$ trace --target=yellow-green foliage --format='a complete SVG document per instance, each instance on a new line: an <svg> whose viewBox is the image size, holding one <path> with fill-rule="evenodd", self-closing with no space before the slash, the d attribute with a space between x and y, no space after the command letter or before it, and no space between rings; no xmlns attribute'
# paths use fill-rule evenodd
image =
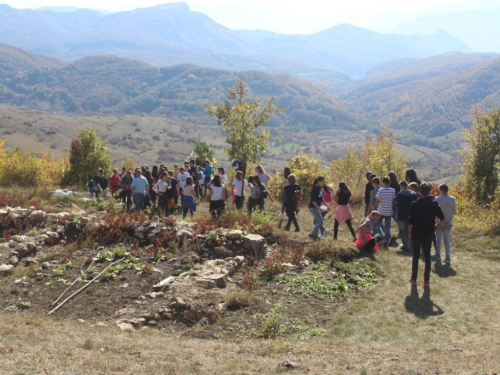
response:
<svg viewBox="0 0 500 375"><path fill-rule="evenodd" d="M66 159L55 160L52 154L46 153L40 157L38 155L22 151L18 148L13 149L6 152L2 149L3 141L0 140L0 184L3 186L23 186L36 187L41 186L45 187L60 186L62 178L69 165Z"/></svg>
<svg viewBox="0 0 500 375"><path fill-rule="evenodd" d="M360 152L351 147L348 147L345 152L344 157L333 160L328 172L328 177L329 183L332 183L335 188L340 181L344 181L351 191L361 190L365 183L365 167Z"/></svg>
<svg viewBox="0 0 500 375"><path fill-rule="evenodd" d="M298 183L302 190L303 194L303 200L305 201L309 200L311 188L314 181L318 176L325 176L326 169L321 165L319 160L313 157L308 156L304 155L299 155L290 159L289 166L292 173L296 175L298 179Z"/></svg>
<svg viewBox="0 0 500 375"><path fill-rule="evenodd" d="M122 161L122 168L126 168L128 170L132 171L132 173L133 173L136 167L136 163L130 158L124 158Z"/></svg>

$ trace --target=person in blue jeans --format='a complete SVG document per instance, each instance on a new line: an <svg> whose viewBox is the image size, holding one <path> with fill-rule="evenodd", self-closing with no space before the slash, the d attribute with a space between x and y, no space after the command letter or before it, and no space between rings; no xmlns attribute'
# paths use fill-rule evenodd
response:
<svg viewBox="0 0 500 375"><path fill-rule="evenodd" d="M309 238L316 240L318 239L318 233L321 228L323 232L325 228L323 227L324 219L322 213L321 207L323 203L323 187L325 184L325 179L323 176L319 176L314 182L311 191L310 200L308 206L309 210L314 218L314 226L313 230L309 234Z"/></svg>
<svg viewBox="0 0 500 375"><path fill-rule="evenodd" d="M430 194L433 186L429 183L424 182L419 187L421 198L413 202L410 207L409 224L410 241L413 243L413 251L412 272L410 280L411 284L416 284L418 273L418 267L420 259L420 249L423 249L425 263L424 280L424 285L430 285L431 260L430 255L432 243L436 228L438 229L443 226L445 217L438 203L434 200ZM440 222L435 226L436 216Z"/></svg>
<svg viewBox="0 0 500 375"><path fill-rule="evenodd" d="M133 197L136 211L140 211L144 210L145 197L149 194L149 188L150 188L148 180L142 175L142 171L138 168L135 173L136 176L133 181L131 187L131 194Z"/></svg>
<svg viewBox="0 0 500 375"><path fill-rule="evenodd" d="M445 224L440 228L436 229L437 240L435 245L436 253L430 260L441 261L441 248L442 242L444 242L445 250L445 265L451 265L451 251L450 236L453 224L453 218L456 213L456 202L453 196L448 195L448 185L442 183L439 187L440 196L435 199L435 200L439 205L445 217Z"/></svg>

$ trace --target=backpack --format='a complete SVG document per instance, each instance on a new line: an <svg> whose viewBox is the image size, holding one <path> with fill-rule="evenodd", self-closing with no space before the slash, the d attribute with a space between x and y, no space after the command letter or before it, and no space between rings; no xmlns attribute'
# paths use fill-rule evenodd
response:
<svg viewBox="0 0 500 375"><path fill-rule="evenodd" d="M292 201L295 202L299 202L301 199L302 195L301 190L297 189L298 190L295 190L292 197Z"/></svg>
<svg viewBox="0 0 500 375"><path fill-rule="evenodd" d="M259 198L264 199L268 198L269 194L268 190L266 189L268 188L263 188L265 189L261 189L259 196Z"/></svg>

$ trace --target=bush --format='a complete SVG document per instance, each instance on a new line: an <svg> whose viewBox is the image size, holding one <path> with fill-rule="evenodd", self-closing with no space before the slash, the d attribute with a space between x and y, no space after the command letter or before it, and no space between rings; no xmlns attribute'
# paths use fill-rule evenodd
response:
<svg viewBox="0 0 500 375"><path fill-rule="evenodd" d="M245 290L233 290L228 292L225 298L225 305L228 310L233 311L250 306L251 302L256 299L251 293Z"/></svg>
<svg viewBox="0 0 500 375"><path fill-rule="evenodd" d="M49 187L60 186L64 174L68 169L68 161L64 159L55 160L53 154L47 153L41 156L27 152L21 151L19 147L4 153L0 153L0 185L5 186L44 187Z"/></svg>

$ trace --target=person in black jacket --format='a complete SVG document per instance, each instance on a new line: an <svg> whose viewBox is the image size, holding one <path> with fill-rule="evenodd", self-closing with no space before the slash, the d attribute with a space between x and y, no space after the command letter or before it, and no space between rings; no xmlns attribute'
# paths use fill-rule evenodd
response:
<svg viewBox="0 0 500 375"><path fill-rule="evenodd" d="M98 188L95 193L96 193L96 198L98 198L101 191L103 192L103 195L105 195L105 191L107 188L109 183L107 178L104 174L104 172L102 168L98 168L96 176L94 176L93 180L96 187Z"/></svg>
<svg viewBox="0 0 500 375"><path fill-rule="evenodd" d="M406 252L410 252L409 241L409 228L408 230L409 222L409 216L411 204L418 199L418 195L408 188L408 183L404 180L399 183L400 189L396 196L395 203L397 210L397 221L399 229L399 232L402 243L399 248Z"/></svg>
<svg viewBox="0 0 500 375"><path fill-rule="evenodd" d="M370 203L370 192L374 189L371 181L376 175L369 171L366 173L366 177L368 181L366 185L365 186L365 193L364 197L365 201L365 218L368 214L368 210Z"/></svg>
<svg viewBox="0 0 500 375"><path fill-rule="evenodd" d="M418 268L420 253L418 249L422 248L425 259L424 285L430 285L430 280L431 260L430 255L432 243L436 227L440 227L444 224L444 215L438 203L433 200L431 195L432 185L425 182L420 185L420 189L421 198L415 201L411 204L409 218L409 224L410 240L413 244L413 251L412 274L410 280L411 284L416 284L418 273ZM435 226L435 222L436 216L440 220L437 226Z"/></svg>
<svg viewBox="0 0 500 375"><path fill-rule="evenodd" d="M300 230L297 220L295 215L298 202L300 202L302 195L301 189L297 182L297 177L293 174L289 174L287 177L289 183L285 186L281 185L281 187L285 193L285 204L286 214L288 218L288 222L284 229L289 231L292 223L294 224L295 228L295 232L299 232Z"/></svg>

